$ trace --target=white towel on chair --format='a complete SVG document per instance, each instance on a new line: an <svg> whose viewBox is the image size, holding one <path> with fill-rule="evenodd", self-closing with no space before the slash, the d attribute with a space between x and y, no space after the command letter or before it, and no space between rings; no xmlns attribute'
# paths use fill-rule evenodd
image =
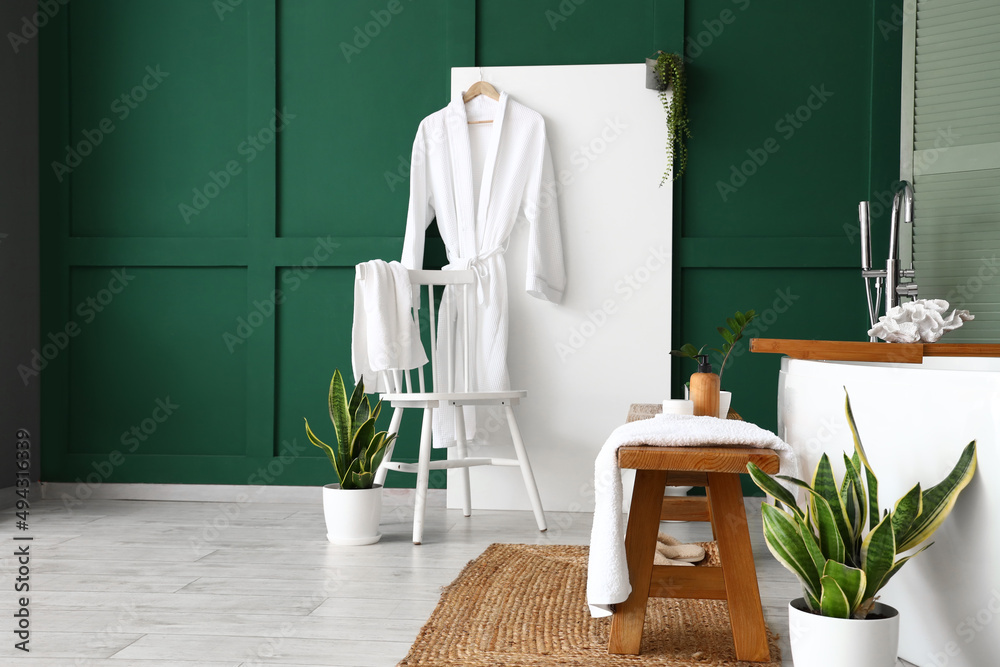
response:
<svg viewBox="0 0 1000 667"><path fill-rule="evenodd" d="M745 421L669 414L631 422L617 428L606 441L595 462L595 508L589 553L587 597L592 617L611 616L613 605L627 600L631 591L625 549L622 510L622 484L617 455L619 447L633 445L668 446L739 446L774 449L779 457L781 474L798 477L797 459L793 448L771 432Z"/></svg>
<svg viewBox="0 0 1000 667"><path fill-rule="evenodd" d="M401 263L373 260L357 265L356 270L352 340L352 364L356 384L364 376L367 392L388 392L383 371L413 369L427 363L428 359L420 341L418 324L414 321L411 308L413 295L408 271Z"/></svg>

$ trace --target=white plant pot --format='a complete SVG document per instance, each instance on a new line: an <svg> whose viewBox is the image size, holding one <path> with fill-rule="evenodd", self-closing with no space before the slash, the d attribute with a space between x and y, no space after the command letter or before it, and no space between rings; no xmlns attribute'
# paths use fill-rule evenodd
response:
<svg viewBox="0 0 1000 667"><path fill-rule="evenodd" d="M382 535L378 531L380 521L382 502L382 485L376 485L369 489L341 489L339 484L330 484L323 487L323 500L324 514L327 530L327 538L330 542L338 545L353 546L373 544L379 541Z"/></svg>
<svg viewBox="0 0 1000 667"><path fill-rule="evenodd" d="M732 393L728 391L720 391L719 406L719 419L727 419L728 417L732 399Z"/></svg>
<svg viewBox="0 0 1000 667"><path fill-rule="evenodd" d="M800 597L789 604L789 634L794 667L894 667L897 663L897 655L899 639L899 613L892 607L879 603L875 604L874 613L886 617L875 619L841 619L826 617L808 612L804 600Z"/></svg>

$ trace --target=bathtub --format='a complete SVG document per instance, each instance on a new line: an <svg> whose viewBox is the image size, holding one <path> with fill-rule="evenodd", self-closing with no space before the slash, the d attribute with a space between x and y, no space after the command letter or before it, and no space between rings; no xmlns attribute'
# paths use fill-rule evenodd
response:
<svg viewBox="0 0 1000 667"><path fill-rule="evenodd" d="M962 450L972 440L977 440L978 473L962 493L951 515L932 537L934 546L905 565L884 590L881 599L901 612L899 656L921 667L981 667L998 664L1000 653L1000 431L1000 358L928 357L920 364L814 361L782 358L778 390L779 435L799 450L802 475L809 478L823 451L830 455L840 480L844 468L842 452L852 453L854 444L844 414L844 387L849 391L859 433L879 483L879 502L885 510L918 481L924 489L942 480L956 463Z"/></svg>

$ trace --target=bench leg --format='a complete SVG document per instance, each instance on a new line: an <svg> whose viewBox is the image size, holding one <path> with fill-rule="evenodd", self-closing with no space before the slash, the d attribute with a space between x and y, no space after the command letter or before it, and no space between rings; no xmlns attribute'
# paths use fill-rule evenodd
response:
<svg viewBox="0 0 1000 667"><path fill-rule="evenodd" d="M639 655L652 569L667 471L636 470L636 475L626 534L626 553L630 583L632 590L628 599L616 606L612 619L609 641L609 653Z"/></svg>
<svg viewBox="0 0 1000 667"><path fill-rule="evenodd" d="M730 473L708 473L710 502L713 525L725 580L728 604L737 659L743 661L762 662L770 659L766 628L764 621L739 475Z"/></svg>

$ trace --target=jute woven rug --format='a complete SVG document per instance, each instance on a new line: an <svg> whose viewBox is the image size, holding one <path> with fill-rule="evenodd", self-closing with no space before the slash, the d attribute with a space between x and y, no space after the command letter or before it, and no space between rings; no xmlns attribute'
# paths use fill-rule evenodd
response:
<svg viewBox="0 0 1000 667"><path fill-rule="evenodd" d="M640 656L620 656L607 654L610 619L591 619L586 602L587 547L493 544L478 558L468 564L456 580L444 589L440 602L418 636L408 655L398 666L471 667L535 667L545 665L611 666L636 665L661 665L675 667L780 667L780 652L775 634L769 632L772 662L758 663L736 661L726 602L709 600L679 600L659 598L650 599L644 630Z"/></svg>

